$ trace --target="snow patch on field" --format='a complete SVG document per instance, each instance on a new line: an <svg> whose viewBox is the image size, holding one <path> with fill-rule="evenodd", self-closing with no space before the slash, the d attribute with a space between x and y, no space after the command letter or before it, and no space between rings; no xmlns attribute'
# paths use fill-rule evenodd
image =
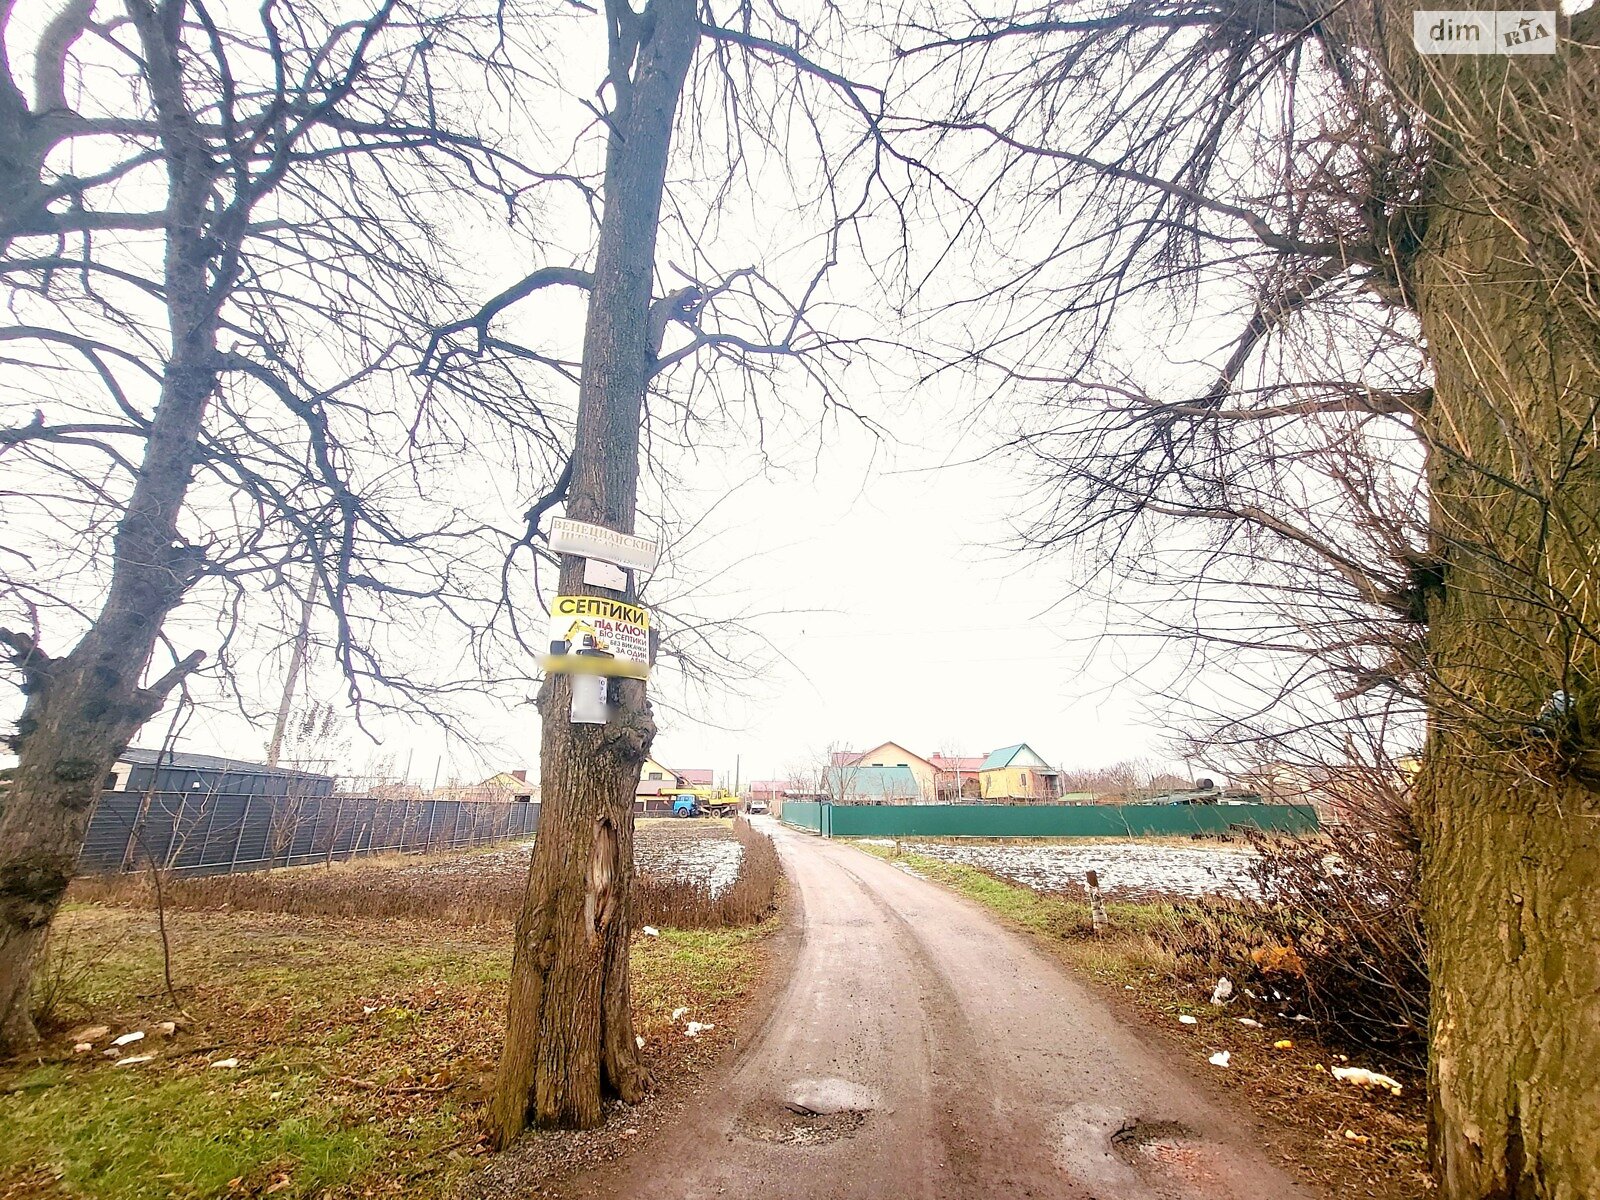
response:
<svg viewBox="0 0 1600 1200"><path fill-rule="evenodd" d="M685 821L653 824L641 827L636 838L635 855L637 870L663 878L703 883L710 887L713 895L719 895L737 880L744 850L727 826Z"/></svg>
<svg viewBox="0 0 1600 1200"><path fill-rule="evenodd" d="M1101 889L1108 896L1126 898L1158 894L1171 894L1195 897L1209 894L1258 896L1258 890L1249 874L1253 853L1211 849L1194 849L1134 843L1100 843L1081 846L1054 844L1035 846L954 844L906 841L901 844L907 853L975 867L1039 891L1077 891L1083 889L1087 870L1098 872Z"/></svg>
<svg viewBox="0 0 1600 1200"><path fill-rule="evenodd" d="M744 848L736 840L706 840L677 845L669 856L650 864L650 872L670 878L703 882L709 885L714 895L719 894L732 885L737 878Z"/></svg>
<svg viewBox="0 0 1600 1200"><path fill-rule="evenodd" d="M668 821L640 824L635 840L635 859L637 870L665 878L706 883L715 895L729 888L738 876L743 850L726 825L700 821ZM394 869L403 876L459 878L463 887L496 877L519 881L526 876L534 840L530 838L487 850L419 859Z"/></svg>

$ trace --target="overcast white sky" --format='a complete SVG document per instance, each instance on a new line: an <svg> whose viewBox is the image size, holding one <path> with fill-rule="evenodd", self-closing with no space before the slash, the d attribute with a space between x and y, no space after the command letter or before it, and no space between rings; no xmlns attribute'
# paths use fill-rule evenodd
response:
<svg viewBox="0 0 1600 1200"><path fill-rule="evenodd" d="M836 742L862 749L891 738L916 751L976 754L1024 740L1058 766L1088 766L1165 753L1163 714L1148 704L1147 686L1166 682L1171 671L1142 669L1147 646L1102 646L1090 662L1090 642L1106 627L1103 613L1061 599L1070 590L1069 564L1019 556L1006 548L1026 493L1013 461L981 457L1010 431L998 405L975 423L957 423L959 380L911 388L862 374L851 378L851 401L887 428L879 437L847 423L820 437L813 428L817 401L784 396L781 378L769 405L796 401L758 458L747 415L707 434L706 452L673 451L672 505L687 518L714 511L681 564L679 581L715 575L703 607L712 613L749 612L774 654L765 674L735 690L685 698L670 670L658 671L658 758L676 767L708 767L731 780L737 758L742 779L782 777ZM398 719L372 719L379 746L354 736L348 771L386 758L421 783L537 765L538 727L534 708L475 705L473 721L487 754ZM662 264L704 253L722 270L754 262L789 282L807 279L818 230L777 218L795 197L777 191L694 231L701 244L686 257L670 228L663 232ZM200 707L184 727L179 748L255 759L262 756L269 728L247 720L199 686ZM557 57L587 91L599 76L602 51L595 22L575 22L567 32L576 53ZM576 345L571 297L540 301L506 319ZM489 248L479 255L486 297L538 263ZM252 663L260 707L270 713L284 664L279 660ZM343 689L324 654L302 695L338 703ZM765 189L791 187L808 165L791 154L777 174L750 171ZM572 260L586 261L590 236L580 215L572 239ZM845 302L864 296L836 272L831 295ZM141 744L159 745L168 723L160 716L140 736ZM518 513L530 497L504 495L505 510ZM692 184L676 195L678 204L696 197ZM560 143L557 125L537 135ZM588 120L581 107L565 119Z"/></svg>
<svg viewBox="0 0 1600 1200"><path fill-rule="evenodd" d="M814 464L745 483L732 502L720 505L696 558L708 571L730 563L715 589L733 610L776 614L754 620L780 657L754 682L684 712L658 711L657 755L671 766L711 768L731 778L737 756L743 779L782 777L833 741L863 748L891 738L922 754L938 750L976 754L1024 740L1056 764L1092 765L1155 753L1163 746L1159 719L1151 720L1139 681L1127 675L1143 648L1104 648L1087 671L1087 641L1105 627L1099 612L1056 604L1065 591L1066 566L1009 554L1005 546L1020 492L1011 463L940 464L983 447L980 435L963 436L947 428L919 429L911 417L894 422L922 441L874 440L861 431L845 430ZM509 712L483 705L483 734L502 746L502 761L489 765L430 730L381 721L382 748L355 740L352 761L393 754L424 785L434 778L469 777L488 766L536 766L539 728L532 707ZM219 709L195 714L182 741L186 748L257 758L266 733ZM742 471L703 467L706 503L757 466L753 456ZM684 700L669 668L651 683L674 707ZM316 686L325 699L337 699L338 684L324 668Z"/></svg>

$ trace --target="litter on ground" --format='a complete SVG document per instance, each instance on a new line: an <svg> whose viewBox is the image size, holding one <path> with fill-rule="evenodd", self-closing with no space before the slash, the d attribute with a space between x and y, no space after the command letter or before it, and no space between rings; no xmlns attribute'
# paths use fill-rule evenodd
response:
<svg viewBox="0 0 1600 1200"><path fill-rule="evenodd" d="M1403 1090L1400 1082L1387 1075L1357 1067L1334 1067L1331 1072L1334 1078L1346 1082L1365 1088L1382 1088L1390 1091L1392 1095L1399 1096Z"/></svg>
<svg viewBox="0 0 1600 1200"><path fill-rule="evenodd" d="M1185 1025L1198 1025L1198 1018L1188 1014L1181 1014L1178 1018L1179 1022Z"/></svg>
<svg viewBox="0 0 1600 1200"><path fill-rule="evenodd" d="M1214 1053L1209 1057L1208 1062L1212 1065L1219 1067L1225 1068L1230 1065L1231 1057L1231 1052L1224 1050Z"/></svg>

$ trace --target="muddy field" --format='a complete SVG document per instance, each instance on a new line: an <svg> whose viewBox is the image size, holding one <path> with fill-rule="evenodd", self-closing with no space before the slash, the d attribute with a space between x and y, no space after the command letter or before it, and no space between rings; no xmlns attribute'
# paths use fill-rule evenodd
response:
<svg viewBox="0 0 1600 1200"><path fill-rule="evenodd" d="M533 841L525 840L487 849L419 857L390 855L311 867L172 880L163 890L168 906L185 909L231 908L301 915L428 918L469 925L509 922L521 911ZM725 821L664 819L641 821L637 827L635 914L638 923L700 928L750 924L770 911L782 869L766 835ZM71 897L81 902L142 905L153 902L145 875L88 876L74 882Z"/></svg>
<svg viewBox="0 0 1600 1200"><path fill-rule="evenodd" d="M743 849L728 823L722 821L663 818L638 822L636 826L635 859L637 871L669 879L703 883L716 895L727 889L738 876Z"/></svg>
<svg viewBox="0 0 1600 1200"><path fill-rule="evenodd" d="M723 892L737 877L743 850L726 821L666 819L639 821L636 827L635 860L638 872L667 880L699 883L709 887L714 895ZM455 878L478 887L492 883L520 884L526 875L534 839L527 839L487 850L427 857L390 868L393 878L433 882Z"/></svg>
<svg viewBox="0 0 1600 1200"><path fill-rule="evenodd" d="M1104 894L1123 899L1168 895L1195 897L1204 895L1253 896L1259 894L1248 872L1254 856L1251 851L1216 848L1189 848L1135 843L1053 844L1035 846L963 844L901 840L904 852L971 866L1042 892L1082 892L1086 871L1097 870Z"/></svg>

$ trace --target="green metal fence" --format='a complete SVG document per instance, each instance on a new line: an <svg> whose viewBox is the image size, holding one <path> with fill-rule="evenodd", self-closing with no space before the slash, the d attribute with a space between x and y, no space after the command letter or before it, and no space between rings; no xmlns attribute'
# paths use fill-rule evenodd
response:
<svg viewBox="0 0 1600 1200"><path fill-rule="evenodd" d="M1072 837L1183 836L1194 834L1219 834L1238 827L1298 834L1315 832L1319 828L1316 813L1310 806L1257 804L1241 805L837 805L809 802L784 802L780 819L786 824L827 837Z"/></svg>

